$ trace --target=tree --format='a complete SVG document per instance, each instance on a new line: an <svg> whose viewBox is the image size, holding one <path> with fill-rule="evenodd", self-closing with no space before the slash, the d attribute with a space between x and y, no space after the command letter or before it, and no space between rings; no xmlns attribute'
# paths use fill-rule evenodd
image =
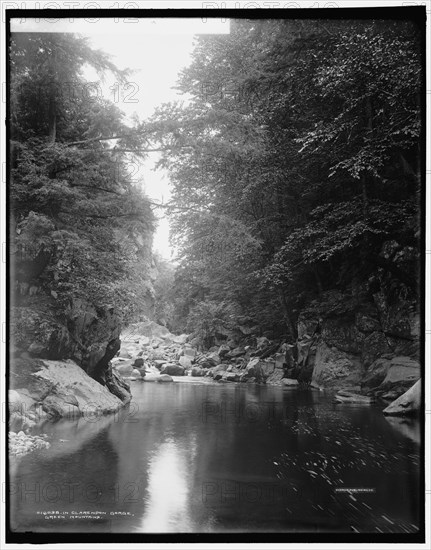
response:
<svg viewBox="0 0 431 550"><path fill-rule="evenodd" d="M126 125L118 107L87 91L92 88L81 76L82 67L88 62L100 72L111 71L120 79L126 77L109 60L105 54L93 51L84 39L68 34L17 34L12 35L10 51L11 65L11 184L13 273L17 291L25 295L31 285L52 298L54 308L60 315L71 301L79 297L97 306L113 306L122 312L125 321L130 320L143 310L151 289L149 274L151 263L151 237L155 221L151 204L138 185L132 183L128 168L129 155L114 149L112 141L99 139L103 136L123 136L115 141L121 146L138 150L141 143L137 130Z"/></svg>
<svg viewBox="0 0 431 550"><path fill-rule="evenodd" d="M189 103L163 105L148 126L166 150L160 164L169 170L173 188L172 214L175 243L180 252L184 296L181 307L184 315L204 299L219 304L228 301L236 304L242 314L250 315L264 328L280 328L294 336L297 315L304 305L328 288L348 289L354 280L366 284L369 277L393 277L410 292L415 292L415 262L399 265L390 258L383 258L382 251L388 239L396 239L400 246L417 250L418 219L420 107L418 99L421 82L420 39L415 26L409 21L300 21L234 20L229 36L205 36L197 41L191 66L182 73L177 87L193 97Z"/></svg>

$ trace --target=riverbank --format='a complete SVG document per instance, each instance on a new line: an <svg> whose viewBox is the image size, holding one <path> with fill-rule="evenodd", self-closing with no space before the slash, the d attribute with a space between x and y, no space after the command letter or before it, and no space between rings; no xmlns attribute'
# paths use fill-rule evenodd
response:
<svg viewBox="0 0 431 550"><path fill-rule="evenodd" d="M116 396L105 386L93 379L78 365L73 360L58 361L35 359L28 357L21 357L15 361L10 374L10 387L8 394L9 420L9 448L12 455L27 453L44 446L43 436L32 436L32 432L43 423L51 420L55 421L64 418L74 419L85 417L90 420L119 411L131 398L128 384L115 373L108 373L118 389Z"/></svg>
<svg viewBox="0 0 431 550"><path fill-rule="evenodd" d="M112 362L114 371L130 380L144 380L150 382L172 382L174 377L209 378L221 384L226 383L264 384L302 389L323 390L333 394L337 403L353 403L365 405L379 400L388 415L416 415L420 410L420 393L416 387L413 400L408 394L403 406L387 407L408 392L420 377L420 364L413 359L403 356L385 357L377 361L373 368L360 367L353 376L334 349L318 353L312 370L305 370L299 366L309 361L310 348L305 359L303 347L299 342L299 357L295 360L295 348L282 341L272 341L265 337L245 336L239 339L230 339L205 351L200 349L198 340L185 335L175 336L165 328L153 322L133 324L122 340L121 348Z"/></svg>
<svg viewBox="0 0 431 550"><path fill-rule="evenodd" d="M240 342L231 341L203 352L187 335L173 335L165 328L153 322L134 324L123 338L120 349L109 365L105 387L86 374L84 370L71 360L53 361L22 357L15 363L11 378L12 384L9 393L9 427L11 432L10 447L12 454L24 454L38 448L44 444L42 440L31 435L34 427L45 421L66 418L74 419L84 416L94 418L116 412L131 400L130 381L153 382L164 384L199 381L211 384L237 384L278 386L292 390L326 391L340 406L351 404L366 406L378 401L385 415L402 416L416 416L421 409L421 392L417 365L410 358L396 357L382 365L378 374L380 382L376 387L370 387L370 372L366 384L362 384L356 379L340 377L337 384L322 386L315 382L314 370L309 380L302 378L292 359L291 348L283 342L271 341L264 337L249 337Z"/></svg>

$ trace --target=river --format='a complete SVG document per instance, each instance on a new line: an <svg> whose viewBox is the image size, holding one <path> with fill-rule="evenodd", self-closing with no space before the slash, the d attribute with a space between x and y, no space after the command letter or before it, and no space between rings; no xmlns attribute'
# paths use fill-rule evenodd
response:
<svg viewBox="0 0 431 550"><path fill-rule="evenodd" d="M10 461L12 529L16 531L59 532L169 533L204 532L309 532L412 533L417 531L421 494L419 484L420 453L418 421L384 418L379 406L335 404L329 394L250 384L217 384L191 378L171 384L132 382L133 400L129 407L110 417L84 417L77 421L46 422L39 431L48 434L51 447Z"/></svg>

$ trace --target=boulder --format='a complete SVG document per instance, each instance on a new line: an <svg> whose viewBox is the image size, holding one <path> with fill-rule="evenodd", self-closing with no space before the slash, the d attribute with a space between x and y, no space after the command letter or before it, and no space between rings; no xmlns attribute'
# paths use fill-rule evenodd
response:
<svg viewBox="0 0 431 550"><path fill-rule="evenodd" d="M273 361L260 361L259 363L260 375L265 379L267 379L274 372L275 368L275 362Z"/></svg>
<svg viewBox="0 0 431 550"><path fill-rule="evenodd" d="M45 346L41 343L36 341L31 343L28 349L28 351L32 356L37 357L43 357L45 352Z"/></svg>
<svg viewBox="0 0 431 550"><path fill-rule="evenodd" d="M156 359L155 361L154 359L154 364L156 367L157 368L162 368L163 366L164 365L168 363L168 361L164 359Z"/></svg>
<svg viewBox="0 0 431 550"><path fill-rule="evenodd" d="M271 343L270 342L265 336L260 337L256 338L256 344L258 348L262 348L267 346Z"/></svg>
<svg viewBox="0 0 431 550"><path fill-rule="evenodd" d="M96 416L116 411L123 406L123 401L104 386L86 374L84 370L71 360L63 361L35 360L33 371L29 374L25 389L16 388L16 393L27 392L34 402L40 404L47 415L51 417L73 417L87 415Z"/></svg>
<svg viewBox="0 0 431 550"><path fill-rule="evenodd" d="M129 362L121 364L116 364L114 367L115 369L120 375L125 376L129 376L131 375L133 370L133 366L131 361L127 361Z"/></svg>
<svg viewBox="0 0 431 550"><path fill-rule="evenodd" d="M389 416L414 416L419 414L421 407L421 380L418 380L411 388L383 410L383 414Z"/></svg>
<svg viewBox="0 0 431 550"><path fill-rule="evenodd" d="M340 403L347 403L364 404L369 405L374 401L373 398L366 396L345 391L339 391L335 396L335 400Z"/></svg>
<svg viewBox="0 0 431 550"><path fill-rule="evenodd" d="M134 368L131 374L131 376L136 377L141 377L141 372L139 370L135 369Z"/></svg>
<svg viewBox="0 0 431 550"><path fill-rule="evenodd" d="M223 358L226 354L230 352L230 348L228 345L224 344L223 344L219 347L218 352L218 354L220 358Z"/></svg>
<svg viewBox="0 0 431 550"><path fill-rule="evenodd" d="M196 377L200 377L205 376L206 372L204 369L197 367L193 367L191 372L191 376Z"/></svg>
<svg viewBox="0 0 431 550"><path fill-rule="evenodd" d="M285 358L286 358L284 353L278 353L274 355L275 364L275 368L279 369L283 369L283 368L285 364Z"/></svg>
<svg viewBox="0 0 431 550"><path fill-rule="evenodd" d="M227 355L228 357L233 358L239 357L244 355L246 354L246 350L242 347L238 347L228 352Z"/></svg>
<svg viewBox="0 0 431 550"><path fill-rule="evenodd" d="M258 364L259 366L260 359L258 358L254 358L250 360L246 367L246 372L249 377L253 377L256 376L257 368Z"/></svg>
<svg viewBox="0 0 431 550"><path fill-rule="evenodd" d="M183 376L185 372L185 370L182 366L175 364L169 363L165 365L162 367L161 372L162 375L166 374L172 376Z"/></svg>
<svg viewBox="0 0 431 550"><path fill-rule="evenodd" d="M390 359L385 358L381 357L373 362L368 368L363 378L361 383L362 387L369 388L375 388L379 386L383 381L385 379L391 364Z"/></svg>
<svg viewBox="0 0 431 550"><path fill-rule="evenodd" d="M192 358L192 359L196 357L197 351L195 348L189 347L185 347L183 350L183 355L188 357Z"/></svg>
<svg viewBox="0 0 431 550"><path fill-rule="evenodd" d="M408 357L399 356L392 359L388 370L386 376L383 381L382 386L388 383L401 382L415 382L419 380L421 373L420 365L419 362Z"/></svg>
<svg viewBox="0 0 431 550"><path fill-rule="evenodd" d="M179 362L183 369L188 369L192 367L192 361L191 357L184 355L179 358Z"/></svg>
<svg viewBox="0 0 431 550"><path fill-rule="evenodd" d="M208 363L212 365L213 366L219 365L221 362L221 361L220 357L216 351L214 351L207 355L205 359L205 363Z"/></svg>
<svg viewBox="0 0 431 550"><path fill-rule="evenodd" d="M161 350L151 350L148 355L149 359L153 361L160 360L165 362L166 363L167 362L165 354L165 352Z"/></svg>
<svg viewBox="0 0 431 550"><path fill-rule="evenodd" d="M161 374L157 381L158 382L162 383L173 382L173 378L170 375L166 374Z"/></svg>
<svg viewBox="0 0 431 550"><path fill-rule="evenodd" d="M299 384L298 380L294 379L284 378L281 381L283 386L293 387L297 387Z"/></svg>
<svg viewBox="0 0 431 550"><path fill-rule="evenodd" d="M79 404L75 396L70 393L62 392L56 395L50 395L46 397L43 403L43 409L50 417L59 418L76 418L82 415L81 414Z"/></svg>
<svg viewBox="0 0 431 550"><path fill-rule="evenodd" d="M227 381L230 382L239 382L240 380L240 376L238 373L228 372L222 376L222 379Z"/></svg>
<svg viewBox="0 0 431 550"><path fill-rule="evenodd" d="M134 367L143 367L144 365L144 361L142 357L137 357L139 358L136 358L133 364Z"/></svg>
<svg viewBox="0 0 431 550"><path fill-rule="evenodd" d="M150 374L146 374L145 378L145 382L154 382L159 381L162 375L158 374L148 373ZM166 376L168 376L167 374Z"/></svg>
<svg viewBox="0 0 431 550"><path fill-rule="evenodd" d="M251 326L243 325L239 325L238 327L240 331L243 335L248 336L252 334L257 333L259 332L260 328L258 325Z"/></svg>
<svg viewBox="0 0 431 550"><path fill-rule="evenodd" d="M275 369L273 373L269 375L266 381L267 384L280 386L282 383L282 378L284 374L283 370L279 369Z"/></svg>
<svg viewBox="0 0 431 550"><path fill-rule="evenodd" d="M187 334L180 334L182 335L175 336L172 338L173 342L180 345L186 343L188 336Z"/></svg>

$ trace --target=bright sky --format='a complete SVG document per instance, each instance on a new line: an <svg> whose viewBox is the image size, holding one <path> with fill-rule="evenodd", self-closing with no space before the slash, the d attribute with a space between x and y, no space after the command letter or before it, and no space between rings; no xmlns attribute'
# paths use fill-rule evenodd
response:
<svg viewBox="0 0 431 550"><path fill-rule="evenodd" d="M112 77L100 84L103 96L116 102L120 109L130 116L136 113L140 120L148 118L161 103L184 99L173 87L176 83L179 71L190 63L194 36L198 34L229 34L229 21L222 19L183 18L179 19L139 19L111 18L92 22L81 19L67 20L21 19L11 20L11 32L75 32L89 37L93 46L108 53L119 69L129 68L134 71L130 77L128 86L118 86ZM144 190L152 199L167 202L170 198L168 173L152 171L158 157L158 153L151 153L143 165L133 170L134 178L144 181ZM168 260L172 253L169 243L169 222L161 213L157 230L154 239L154 250L159 251ZM89 70L85 76L89 81L96 82L99 77Z"/></svg>
<svg viewBox="0 0 431 550"><path fill-rule="evenodd" d="M120 69L128 67L134 70L128 87L119 87L112 79L103 84L103 91L111 100L115 100L120 108L129 116L136 113L141 120L150 117L157 105L182 98L173 88L176 82L179 71L190 63L193 40L193 34L164 36L151 34L132 34L116 36L114 40L112 35L100 34L92 34L91 41L94 46L112 55L113 60ZM134 179L143 179L145 192L151 197L159 201L167 202L170 198L168 173L160 171L153 171L154 165L159 157L159 153L150 153L144 163L133 169ZM169 244L169 222L161 209L156 212L159 217L158 227L154 236L154 250L159 252L167 259L171 258L172 251ZM89 80L94 81L97 77L88 75Z"/></svg>

